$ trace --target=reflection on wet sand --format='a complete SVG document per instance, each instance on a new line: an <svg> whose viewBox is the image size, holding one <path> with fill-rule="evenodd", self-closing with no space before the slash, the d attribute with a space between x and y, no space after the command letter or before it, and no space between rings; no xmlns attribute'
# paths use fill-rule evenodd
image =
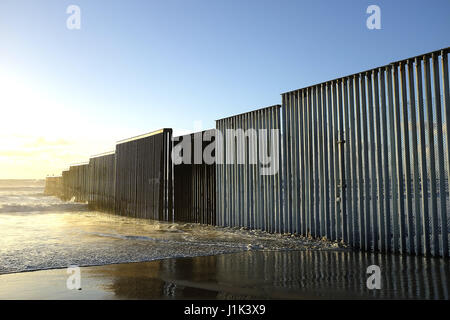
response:
<svg viewBox="0 0 450 320"><path fill-rule="evenodd" d="M291 299L347 299L351 298L362 299L380 298L385 299L449 299L449 281L450 273L448 260L405 256L373 254L347 251L255 251L230 254L190 258L170 259L142 263L124 264L83 268L84 277L103 278L102 285L104 290L114 294L118 299L224 299L231 298L244 299L248 298ZM381 290L368 290L366 284L367 279L366 268L373 264L381 266Z"/></svg>

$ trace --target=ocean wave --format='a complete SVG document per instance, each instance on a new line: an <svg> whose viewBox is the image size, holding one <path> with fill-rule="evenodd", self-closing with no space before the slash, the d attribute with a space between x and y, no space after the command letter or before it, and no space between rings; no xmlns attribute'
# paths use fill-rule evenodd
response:
<svg viewBox="0 0 450 320"><path fill-rule="evenodd" d="M65 212L84 211L88 211L88 205L81 203L58 203L54 204L48 204L50 205L44 204L29 205L15 204L4 204L0 206L0 213L25 213L38 212L42 213L55 212Z"/></svg>
<svg viewBox="0 0 450 320"><path fill-rule="evenodd" d="M0 179L0 187L5 186L41 186L41 187L45 186L45 180L41 179L36 179L38 180L32 179Z"/></svg>
<svg viewBox="0 0 450 320"><path fill-rule="evenodd" d="M114 238L124 240L147 241L167 243L176 244L187 244L199 246L218 246L231 248L250 249L263 249L265 246L259 245L250 246L246 243L238 243L214 241L211 242L199 241L193 238L188 237L184 237L180 240L159 238L155 237L144 236L128 235L115 234L103 233L94 233L89 234L96 236Z"/></svg>
<svg viewBox="0 0 450 320"><path fill-rule="evenodd" d="M294 238L270 234L260 231L226 228L182 222L176 223L132 218L89 210L86 203L64 202L55 197L42 197L38 189L25 187L25 191L5 191L5 195L0 193L0 233L2 237L2 244L0 248L0 274L6 273L59 268L74 264L80 266L147 261L177 257L190 257L204 255L212 255L251 250L293 250L316 249L336 249L333 244L301 238Z"/></svg>
<svg viewBox="0 0 450 320"><path fill-rule="evenodd" d="M0 203L4 202L4 198L10 198L14 197L16 198L21 196L34 197L46 197L48 196L41 191L41 192L36 191L32 192L27 191L29 192L24 192L18 193L20 192L14 192L6 193L0 192Z"/></svg>
<svg viewBox="0 0 450 320"><path fill-rule="evenodd" d="M25 186L18 186L16 187L10 186L6 187L0 187L0 193L3 192L9 191L14 193L24 191L32 191L36 192L39 191L43 192L44 190L44 188L43 187Z"/></svg>

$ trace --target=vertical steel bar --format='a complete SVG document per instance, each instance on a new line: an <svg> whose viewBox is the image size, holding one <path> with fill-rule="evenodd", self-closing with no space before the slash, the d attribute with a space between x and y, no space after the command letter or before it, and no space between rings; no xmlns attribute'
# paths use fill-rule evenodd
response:
<svg viewBox="0 0 450 320"><path fill-rule="evenodd" d="M344 139L343 116L343 94L342 79L339 79L336 84L337 90L337 114L338 126L337 149L336 149L338 160L339 176L338 174L339 180L338 186L339 208L337 218L337 230L336 232L338 241L339 240L347 239L346 238L347 229L346 231L345 192L345 175L344 152L345 141Z"/></svg>
<svg viewBox="0 0 450 320"><path fill-rule="evenodd" d="M433 112L431 82L429 56L423 56L424 70L426 105L426 114L428 133L428 142L430 165L430 207L432 222L431 235L432 239L431 246L431 252L433 256L437 256L439 251L438 222L437 201L436 178L435 157L434 134Z"/></svg>
<svg viewBox="0 0 450 320"><path fill-rule="evenodd" d="M227 184L228 176L228 172L226 163L227 159L227 149L228 147L226 139L225 120L221 120L220 123L221 123L222 145L222 152L221 150L222 158L220 159L222 162L222 176L221 185L222 193L220 197L223 202L221 205L222 206L221 221L221 226L226 227L226 213L229 200L228 199L228 187L227 189L228 183Z"/></svg>
<svg viewBox="0 0 450 320"><path fill-rule="evenodd" d="M286 109L286 122L285 120L286 126L285 131L287 142L287 147L285 155L286 159L286 168L287 176L285 181L287 193L286 194L286 206L287 210L286 215L286 225L287 229L286 232L291 232L291 218L293 213L292 208L292 199L294 191L292 184L292 166L293 168L292 161L292 144L293 138L291 130L291 98L289 93L286 97L288 101Z"/></svg>
<svg viewBox="0 0 450 320"><path fill-rule="evenodd" d="M232 220L231 213L233 210L233 187L234 187L232 171L234 165L233 148L232 149L233 144L229 130L232 128L231 122L231 118L225 120L225 129L226 143L227 147L226 154L227 155L226 159L227 181L226 179L227 199L227 205L225 213L225 226L232 227Z"/></svg>
<svg viewBox="0 0 450 320"><path fill-rule="evenodd" d="M276 139L277 146L274 150L278 152L272 155L274 167L278 170L272 178L273 183L274 203L273 205L276 216L278 216L279 212L279 205L280 201L279 196L280 187L278 183L280 175L280 169L278 161L279 153L279 149L281 145L279 128L278 123L279 105L273 109L272 114L272 121L273 125L272 128L278 133L272 139ZM274 221L274 229L277 233L279 229L279 220Z"/></svg>
<svg viewBox="0 0 450 320"><path fill-rule="evenodd" d="M406 201L405 216L408 224L407 233L405 228L404 237L407 236L406 243L406 247L402 248L404 252L414 253L414 243L413 239L414 229L414 222L412 212L412 200L411 177L410 150L409 135L410 129L409 125L410 121L408 110L407 93L406 86L405 61L399 64L400 74L401 108L403 122L403 131L404 151L402 149L404 165L404 180Z"/></svg>
<svg viewBox="0 0 450 320"><path fill-rule="evenodd" d="M259 186L258 182L259 176L259 172L258 149L258 140L257 138L252 147L252 152L256 161L255 165L253 165L253 188L252 192L253 200L253 204L252 223L253 229L257 229L258 222L259 204L260 206L259 199ZM252 115L252 121L251 126L256 132L257 126L257 114L255 111Z"/></svg>
<svg viewBox="0 0 450 320"><path fill-rule="evenodd" d="M397 215L399 219L399 223L400 251L406 251L406 233L404 193L404 177L403 172L404 170L402 160L402 141L400 111L401 113L400 99L398 69L398 65L392 65L393 71L393 78L394 100L394 112L395 134L396 159L397 177L398 207L398 211Z"/></svg>
<svg viewBox="0 0 450 320"><path fill-rule="evenodd" d="M351 169L351 173L352 211L352 240L351 244L355 247L356 246L360 246L360 235L358 225L359 218L358 207L357 180L357 173L356 158L357 152L356 129L356 115L355 117L356 110L354 96L355 92L354 85L355 80L353 76L353 78L348 78L349 88L349 113L350 139L349 143L351 154L351 161L350 165Z"/></svg>
<svg viewBox="0 0 450 320"><path fill-rule="evenodd" d="M298 90L294 93L295 95L295 106L293 116L293 120L295 129L294 138L295 136L294 145L294 162L293 160L294 166L294 178L295 192L294 196L295 200L295 209L293 213L295 216L295 223L293 227L293 232L297 234L300 232L300 214L301 210L300 207L300 203L301 199L299 197L301 189L300 181L299 162L299 157L300 153L299 146L300 135L299 128L299 110L301 101Z"/></svg>
<svg viewBox="0 0 450 320"><path fill-rule="evenodd" d="M299 99L301 102L301 106L299 110L300 119L299 124L299 128L300 136L299 134L300 150L299 164L300 169L301 179L301 195L300 199L301 205L301 209L300 213L301 217L301 221L299 233L306 236L306 222L305 213L306 209L305 205L306 201L305 196L306 195L305 190L306 186L305 175L305 168L303 162L305 158L305 136L306 138L305 129L306 125L305 114L305 102L304 91L300 89L299 94Z"/></svg>
<svg viewBox="0 0 450 320"><path fill-rule="evenodd" d="M215 186L216 184L215 191L216 206L215 209L216 221L216 225L221 226L221 218L220 218L222 211L222 204L223 202L221 197L223 193L221 188L222 174L222 168L221 161L219 160L222 155L220 143L220 138L218 138L220 131L220 121L216 121L215 140L215 162L215 169L216 173Z"/></svg>
<svg viewBox="0 0 450 320"><path fill-rule="evenodd" d="M313 186L313 181L312 166L313 162L312 153L313 149L312 148L312 117L311 94L311 90L309 87L306 92L307 96L307 135L308 155L305 159L305 169L307 173L307 187L306 189L308 194L307 198L308 200L307 223L308 228L307 233L308 237L312 232L312 224L313 200L312 202L313 194L312 190Z"/></svg>
<svg viewBox="0 0 450 320"><path fill-rule="evenodd" d="M337 82L330 82L331 90L332 121L330 125L332 129L330 138L332 139L332 152L330 153L332 157L333 176L333 180L331 193L334 205L333 210L331 214L331 240L338 240L337 229L337 218L340 214L340 207L338 201L338 194L337 196L339 182L338 149L337 150L338 132L337 107Z"/></svg>
<svg viewBox="0 0 450 320"><path fill-rule="evenodd" d="M240 185L239 180L241 179L240 170L241 166L239 163L238 152L240 152L239 139L236 139L234 147L235 155L235 161L233 166L234 182L234 209L232 213L233 215L233 227L240 227L240 218L241 214L240 209ZM233 117L233 129L239 129L239 117Z"/></svg>
<svg viewBox="0 0 450 320"><path fill-rule="evenodd" d="M348 78L343 78L344 105L344 133L345 145L344 150L345 154L344 158L345 168L345 183L344 181L345 189L345 209L347 232L347 237L343 240L350 244L353 242L353 232L352 228L353 214L352 210L351 179L351 173L350 146L350 128L349 109Z"/></svg>
<svg viewBox="0 0 450 320"><path fill-rule="evenodd" d="M267 222L268 226L267 229L269 232L273 232L273 226L272 222L273 222L272 218L273 214L272 205L273 199L272 194L273 196L273 187L271 183L272 179L272 175L266 175L267 197L268 200L266 209L267 211L266 216L267 214ZM266 114L265 121L267 133L267 149L268 155L272 155L272 146L273 142L271 136L271 130L270 132L271 126L270 127L271 121L271 107L270 109L266 109Z"/></svg>
<svg viewBox="0 0 450 320"><path fill-rule="evenodd" d="M324 145L322 129L324 125L322 119L323 121L322 111L323 113L323 106L321 97L323 92L323 84L316 87L317 91L316 97L317 105L317 118L318 144L318 148L317 153L319 160L319 164L318 168L319 174L319 179L318 183L320 187L319 193L320 209L319 207L320 212L317 217L318 221L318 234L321 238L325 235L324 228L325 213L324 200L324 172L323 167L324 163L323 156L324 158L323 147Z"/></svg>
<svg viewBox="0 0 450 320"><path fill-rule="evenodd" d="M269 203L268 188L268 179L267 175L261 175L262 182L263 188L263 204L262 211L263 209L262 216L262 230L269 231L270 225L269 227L268 210ZM262 141L262 145L265 157L267 155L269 143L267 137L267 132L263 130L267 130L267 110L261 110L261 124L263 140Z"/></svg>
<svg viewBox="0 0 450 320"><path fill-rule="evenodd" d="M384 120L385 114L382 110L384 96L380 98L379 76L381 76L378 69L374 69L372 73L373 74L374 100L375 121L374 125L375 131L375 142L376 164L377 194L378 202L377 201L378 229L378 235L379 239L378 243L380 252L386 251L386 232L385 209L383 191L385 192L384 184L386 182L383 178L383 145L386 145L387 138L384 138L384 132L383 135L383 141L382 139L382 135L385 125L380 122ZM384 77L381 77L381 81L384 81ZM384 95L384 86L382 95ZM380 120L380 112L382 117Z"/></svg>
<svg viewBox="0 0 450 320"><path fill-rule="evenodd" d="M281 195L282 189L282 176L280 172L279 170L279 172L277 176L277 185L278 207L279 225L279 229L277 230L282 230L283 228L283 222L282 217L284 208L282 204L282 193ZM281 113L280 107L277 108L276 117L276 127L279 131L279 145L281 149L281 143L280 139L282 139L281 129L280 118L280 111ZM277 162L277 169L278 167L281 171L281 162L282 150L280 150L280 151L276 158Z"/></svg>
<svg viewBox="0 0 450 320"><path fill-rule="evenodd" d="M318 237L320 229L319 223L320 207L320 200L319 196L320 192L319 167L319 138L319 131L318 127L319 123L318 109L319 109L317 97L319 93L318 90L318 86L314 86L313 89L313 147L314 169L314 203L313 226L313 233L314 237Z"/></svg>
<svg viewBox="0 0 450 320"><path fill-rule="evenodd" d="M316 183L315 178L315 147L316 143L315 136L315 103L314 86L309 91L309 114L310 136L310 169L309 167L310 173L310 186L311 190L310 195L310 206L309 221L310 235L315 237L315 224L314 220L315 208L315 187Z"/></svg>
<svg viewBox="0 0 450 320"><path fill-rule="evenodd" d="M298 174L296 170L296 162L297 150L296 145L298 138L296 118L297 98L295 92L291 93L292 99L290 116L291 130L291 153L290 157L291 159L290 163L291 169L291 185L293 190L292 195L291 214L290 233L294 233L296 229L297 223L298 207L297 203L298 195L297 197L298 191L297 178Z"/></svg>
<svg viewBox="0 0 450 320"><path fill-rule="evenodd" d="M368 137L367 110L366 89L366 85L365 80L366 74L360 74L361 86L361 109L362 117L361 121L362 127L362 143L363 165L363 179L364 191L363 195L364 201L364 208L365 216L364 220L365 238L365 250L371 250L371 243L370 214L370 188L368 147L369 142Z"/></svg>
<svg viewBox="0 0 450 320"><path fill-rule="evenodd" d="M249 142L247 137L248 131L247 120L248 122L249 112L243 115L242 123L242 127L244 131L244 135L243 144L242 149L243 147L244 159L245 163L243 165L243 171L244 186L242 191L243 199L243 227L249 228L248 227L249 214L250 208L248 198L249 184L249 180L248 176L250 169L248 149L249 148L248 144Z"/></svg>
<svg viewBox="0 0 450 320"><path fill-rule="evenodd" d="M448 57L448 50L441 50L441 72L442 80L443 98L445 121L445 134L447 162L447 190L449 189L450 177L450 132L449 128L450 124L450 107L449 80ZM447 235L444 237L448 237L448 222L446 224L443 219L442 226L442 233ZM447 257L450 255L448 248L446 253L444 247L444 256ZM448 221L448 216L446 220Z"/></svg>
<svg viewBox="0 0 450 320"><path fill-rule="evenodd" d="M417 143L417 131L416 102L414 81L413 60L409 60L407 65L408 69L408 84L409 90L410 112L410 117L412 140L412 145L411 143L412 151L412 164L413 170L412 177L414 197L414 207L415 227L414 234L415 232L414 245L414 253L418 255L421 251L421 234L420 205L420 197L419 176L419 172L418 161L419 157ZM410 238L410 241L413 242L413 239Z"/></svg>
<svg viewBox="0 0 450 320"><path fill-rule="evenodd" d="M274 177L276 176L272 175L269 177L270 189L270 195L269 193L270 199L269 215L270 223L270 232L276 232L277 224L277 218L276 220L277 211L275 205L275 181ZM274 113L274 109L273 107L268 110L268 119L269 127L270 129L274 127L274 117L273 111ZM272 158L272 162L273 162L275 157L271 148L269 153ZM271 139L270 146L274 143Z"/></svg>
<svg viewBox="0 0 450 320"><path fill-rule="evenodd" d="M327 113L327 138L328 136L327 149L328 161L329 187L327 191L329 199L329 209L327 213L327 229L328 239L332 239L333 235L332 228L333 230L332 218L330 218L334 216L335 208L334 185L335 185L334 176L333 150L334 146L333 135L333 129L332 125L333 121L332 116L332 82L326 83Z"/></svg>
<svg viewBox="0 0 450 320"><path fill-rule="evenodd" d="M361 113L360 90L360 76L355 74L354 79L354 94L355 104L356 126L356 130L357 134L356 138L357 144L357 173L358 179L357 183L359 203L359 212L358 210L359 217L358 222L360 243L359 244L361 249L367 248L365 229L364 199L363 190L363 175L362 144L362 138Z"/></svg>
<svg viewBox="0 0 450 320"><path fill-rule="evenodd" d="M226 161L225 163L226 157L226 139L224 127L224 121L220 121L221 134L222 136L221 140L222 145L220 150L221 158L220 158L222 163L221 166L221 178L220 182L221 186L221 192L220 196L221 204L220 202L221 210L221 217L220 215L221 226L225 226L225 217L227 204L228 200L227 195L227 190L226 186L227 178Z"/></svg>
<svg viewBox="0 0 450 320"><path fill-rule="evenodd" d="M281 151L282 155L282 169L281 167L283 177L282 182L282 200L283 214L282 212L283 227L281 232L285 232L285 227L286 215L289 211L287 202L289 190L286 182L287 180L287 163L286 156L287 144L288 138L286 132L286 94L283 94L282 97L281 124L282 122L282 146Z"/></svg>
<svg viewBox="0 0 450 320"><path fill-rule="evenodd" d="M396 129L394 118L395 108L393 96L394 87L393 86L393 75L392 73L394 68L391 64L391 66L387 67L387 72L386 76L387 80L388 97L389 103L389 131L391 151L391 164L392 194L392 234L393 238L392 240L393 252L399 252L399 235L398 194L397 164L396 159L396 138L395 127ZM394 210L397 209L397 212Z"/></svg>
<svg viewBox="0 0 450 320"><path fill-rule="evenodd" d="M261 173L261 165L259 165L259 170L258 174L259 180L259 201L260 205L258 215L258 229L264 230L264 216L265 212L264 193L264 177ZM260 110L256 113L258 113L258 130L262 130L264 126L263 121L263 115L261 110ZM259 144L258 157L260 153L265 148L265 144L263 139L261 140L260 138Z"/></svg>
<svg viewBox="0 0 450 320"><path fill-rule="evenodd" d="M447 229L443 226L447 224L447 214L446 199L447 199L445 187L445 173L444 156L442 115L441 94L440 86L439 67L439 57L437 53L432 53L433 81L433 85L435 101L436 125L438 167L439 173L439 207L441 222L441 231L440 252L442 256L446 255L448 252L448 233L443 231ZM439 253L439 249L435 252Z"/></svg>
<svg viewBox="0 0 450 320"><path fill-rule="evenodd" d="M371 237L374 251L379 251L378 232L379 227L378 224L378 214L379 214L377 202L377 186L376 163L375 156L377 155L376 151L375 130L378 134L381 127L376 127L376 123L374 120L374 101L373 91L374 87L372 83L372 78L373 72L369 72L365 75L367 76L368 112L368 118L369 140L368 148L370 164L370 183L371 181L370 190L371 190L370 197L371 202L372 206L371 219L372 217L371 226L372 224ZM375 111L375 113L378 113L378 108ZM376 85L376 81L374 78L374 82ZM375 103L376 107L379 107L376 105L379 103ZM379 98L375 96L376 99Z"/></svg>
<svg viewBox="0 0 450 320"><path fill-rule="evenodd" d="M422 230L421 236L422 248L422 253L426 255L431 254L430 233L429 222L428 185L427 162L426 156L427 150L426 142L424 112L426 109L423 96L422 73L422 58L415 58L416 86L418 109L419 133L419 157L421 166L420 167L421 200L421 208L422 218L421 222Z"/></svg>
<svg viewBox="0 0 450 320"><path fill-rule="evenodd" d="M323 134L323 144L322 153L324 158L323 167L324 178L323 185L324 183L323 194L322 199L324 203L324 214L323 221L324 227L323 234L328 240L330 236L330 231L329 212L330 208L329 183L329 171L328 173L329 159L328 149L329 147L328 128L329 124L327 121L327 115L329 111L329 107L327 99L327 94L328 86L325 82L321 89L322 112Z"/></svg>
<svg viewBox="0 0 450 320"><path fill-rule="evenodd" d="M255 163L251 167L251 182L252 186L251 193L251 205L252 209L250 219L250 224L252 229L256 229L256 218L258 210L258 203L257 192L258 188L257 181L257 167L259 166L257 152L257 145L258 143L256 139L249 148L249 152L250 152L254 160L256 159ZM255 113L253 112L250 116L250 123L249 127L254 131L256 127L255 122Z"/></svg>

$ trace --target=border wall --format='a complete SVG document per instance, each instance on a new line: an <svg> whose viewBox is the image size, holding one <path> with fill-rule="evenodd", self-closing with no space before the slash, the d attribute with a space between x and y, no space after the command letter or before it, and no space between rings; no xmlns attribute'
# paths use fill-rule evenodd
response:
<svg viewBox="0 0 450 320"><path fill-rule="evenodd" d="M63 191L62 193L63 188L62 183L63 183L62 176L57 176L55 177L46 177L44 193L46 195L50 195L55 196L62 197Z"/></svg>
<svg viewBox="0 0 450 320"><path fill-rule="evenodd" d="M151 133L120 141L116 145L115 211L117 214L139 218L144 218L165 221L173 221L173 165L171 160L172 140L172 129L162 129Z"/></svg>
<svg viewBox="0 0 450 320"><path fill-rule="evenodd" d="M81 163L79 164L75 164L70 166L69 170L63 171L62 176L62 199L68 201L74 199L75 202L88 202L89 186L89 163Z"/></svg>
<svg viewBox="0 0 450 320"><path fill-rule="evenodd" d="M450 224L448 183L449 179L449 135L450 111L448 65L448 48L341 78L282 94L283 125L284 173L287 220L285 231L342 241L355 247L369 251L383 251L442 256L449 256L449 228Z"/></svg>
<svg viewBox="0 0 450 320"><path fill-rule="evenodd" d="M188 148L188 150L183 149L180 155L183 156L183 152L190 152L187 163L176 164L174 167L174 178L175 182L174 187L174 209L175 221L216 225L216 167L215 163L207 164L203 156L206 148L215 148L215 130L213 129L196 133L174 138L179 140L174 143L174 149L183 145L184 148ZM200 159L196 159L195 154L200 155ZM215 151L211 153L215 158Z"/></svg>
<svg viewBox="0 0 450 320"><path fill-rule="evenodd" d="M89 208L95 210L101 210L109 212L114 212L115 206L115 180L116 176L115 157L115 151L97 155L90 158L89 163L89 177L90 181L88 203L89 201Z"/></svg>
<svg viewBox="0 0 450 320"><path fill-rule="evenodd" d="M87 201L93 206L126 216L166 221L185 221L303 235L343 242L363 250L449 257L450 203L449 189L450 169L449 129L450 110L448 56L449 47L282 94L282 104L222 119L216 121L216 129L204 132L215 132L216 164L181 164L174 167L172 161L172 129L165 129L117 142L112 178L113 159L92 158L89 165L72 166L58 179L46 178L46 194L55 194L66 200ZM264 160L271 156L278 169L275 174L262 174L267 169ZM279 152L271 153L273 146L279 146ZM240 141L243 148L235 148ZM253 134L264 139L253 139ZM280 133L276 136L272 135L273 130Z"/></svg>
<svg viewBox="0 0 450 320"><path fill-rule="evenodd" d="M253 229L259 229L271 232L284 232L284 219L282 210L281 185L281 172L277 170L270 174L264 174L262 166L264 153L272 158L272 164L280 170L281 153L279 148L280 144L280 104L269 107L222 119L216 121L216 128L223 136L222 147L217 149L216 166L216 182L217 198L216 217L218 226L237 227L243 227ZM274 137L271 133L277 133ZM274 147L277 151L273 153ZM250 160L253 155L254 159Z"/></svg>

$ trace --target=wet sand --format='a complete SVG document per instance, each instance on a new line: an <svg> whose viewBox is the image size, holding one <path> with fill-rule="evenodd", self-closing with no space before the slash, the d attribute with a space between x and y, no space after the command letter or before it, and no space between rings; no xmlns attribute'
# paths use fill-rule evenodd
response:
<svg viewBox="0 0 450 320"><path fill-rule="evenodd" d="M148 262L117 264L81 268L81 290L68 290L66 286L68 275L66 269L58 269L0 275L0 299L248 299L418 299L449 299L449 290L450 266L448 260L403 256L371 254L345 250L327 251L303 250L305 251L250 251L237 253L187 258L172 258ZM378 264L382 271L382 288L378 290L368 290L366 284L367 277L366 268L372 264Z"/></svg>

